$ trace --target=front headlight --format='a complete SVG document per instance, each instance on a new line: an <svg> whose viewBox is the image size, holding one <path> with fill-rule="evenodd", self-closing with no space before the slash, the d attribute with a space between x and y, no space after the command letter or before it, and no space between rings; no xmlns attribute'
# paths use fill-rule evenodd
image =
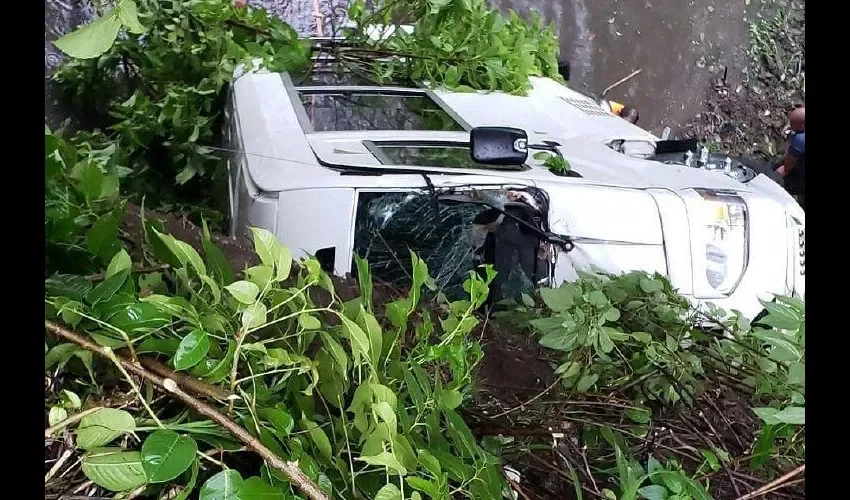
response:
<svg viewBox="0 0 850 500"><path fill-rule="evenodd" d="M696 219L693 234L695 241L694 277L695 295L701 298L716 298L731 295L740 281L748 264L748 221L747 208L743 199L735 195L702 190L696 190L702 199Z"/></svg>

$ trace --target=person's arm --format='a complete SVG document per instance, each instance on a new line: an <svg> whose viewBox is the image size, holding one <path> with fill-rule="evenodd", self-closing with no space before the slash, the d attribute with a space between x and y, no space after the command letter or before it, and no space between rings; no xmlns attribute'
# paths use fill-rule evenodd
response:
<svg viewBox="0 0 850 500"><path fill-rule="evenodd" d="M784 177L795 167L799 158L804 155L805 149L804 136L796 135L791 141L787 149L781 165L776 170L779 175Z"/></svg>

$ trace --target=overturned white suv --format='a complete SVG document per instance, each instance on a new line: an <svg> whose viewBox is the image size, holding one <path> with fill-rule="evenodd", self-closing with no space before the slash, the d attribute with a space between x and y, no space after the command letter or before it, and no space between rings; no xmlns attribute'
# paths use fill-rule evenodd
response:
<svg viewBox="0 0 850 500"><path fill-rule="evenodd" d="M555 285L576 278L580 269L617 273L638 270L667 275L679 292L698 303L704 301L754 317L762 308L758 299L770 300L774 294L803 296L805 279L805 212L776 182L735 161L714 161L682 141L665 141L605 111L591 99L549 79L534 78L527 97L495 93L461 93L410 87L377 86L331 67L316 67L306 76L254 71L237 78L230 89L223 137L232 153L228 161L231 229L235 236L251 225L271 230L298 256L315 255L327 269L341 275L351 272L355 253L368 260L376 277L395 284L409 279L411 249L427 262L431 273L449 294L457 292L468 271L483 263L492 263L499 272L492 299L515 298L541 284ZM566 161L545 160L556 155Z"/></svg>

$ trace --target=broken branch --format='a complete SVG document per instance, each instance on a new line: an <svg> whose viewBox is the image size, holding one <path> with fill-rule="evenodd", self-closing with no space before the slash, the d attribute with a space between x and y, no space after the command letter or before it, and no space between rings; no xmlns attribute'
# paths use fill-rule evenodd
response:
<svg viewBox="0 0 850 500"><path fill-rule="evenodd" d="M277 456L243 428L206 403L184 392L173 379L160 377L144 368L114 354L111 350L95 344L87 340L78 334L51 321L45 320L45 327L47 331L56 336L73 342L88 350L106 357L115 356L124 369L151 382L155 385L163 389L202 415L212 419L266 461L268 465L278 470L287 476L297 488L312 500L328 500L328 498L309 477L302 472L296 462L286 461Z"/></svg>

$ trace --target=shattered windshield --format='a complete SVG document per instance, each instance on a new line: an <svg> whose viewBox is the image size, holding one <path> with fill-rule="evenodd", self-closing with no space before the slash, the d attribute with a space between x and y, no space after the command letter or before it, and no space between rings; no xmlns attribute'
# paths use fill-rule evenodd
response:
<svg viewBox="0 0 850 500"><path fill-rule="evenodd" d="M362 193L359 198L355 231L355 252L369 262L373 274L382 280L400 287L409 286L412 280L410 252L414 251L425 262L438 287L450 298L460 298L464 296L462 284L472 270L485 263L494 264L498 272L493 298L519 298L519 294L533 292L534 283L541 271L538 260L539 238L520 229L514 220L481 202L465 196L448 197L416 192L394 192L390 193ZM489 191L484 194L494 199L507 197L502 191Z"/></svg>

